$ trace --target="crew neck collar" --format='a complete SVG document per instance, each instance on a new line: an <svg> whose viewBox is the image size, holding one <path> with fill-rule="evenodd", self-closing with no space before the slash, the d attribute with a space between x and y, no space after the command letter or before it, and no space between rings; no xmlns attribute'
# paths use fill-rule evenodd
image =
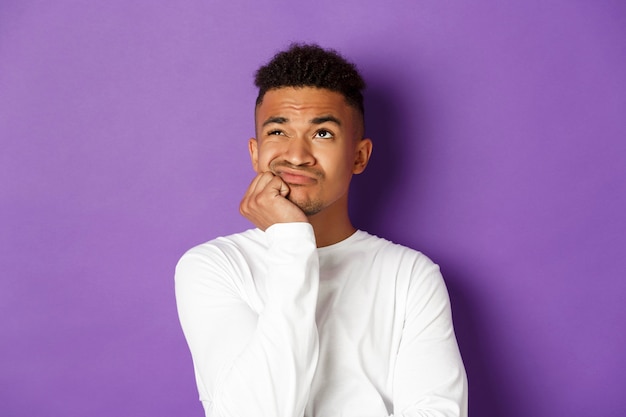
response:
<svg viewBox="0 0 626 417"><path fill-rule="evenodd" d="M320 247L322 248L317 248L318 254L323 254L327 252L338 250L351 245L365 235L367 235L367 233L361 230L357 229L356 231L349 236L343 240L328 246Z"/></svg>

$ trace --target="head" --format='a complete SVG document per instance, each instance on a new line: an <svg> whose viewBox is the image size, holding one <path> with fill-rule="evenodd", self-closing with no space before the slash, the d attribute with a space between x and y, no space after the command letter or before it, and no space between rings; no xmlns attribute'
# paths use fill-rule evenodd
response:
<svg viewBox="0 0 626 417"><path fill-rule="evenodd" d="M270 171L281 177L290 189L288 198L302 209L307 215L312 216L324 211L330 214L347 215L347 194L352 175L362 172L367 164L371 151L371 140L363 138L363 99L362 90L365 84L355 67L334 51L323 49L315 45L292 45L288 50L277 54L270 62L257 71L255 83L259 88L255 111L256 137L250 140L249 145L252 162L256 172Z"/></svg>
<svg viewBox="0 0 626 417"><path fill-rule="evenodd" d="M349 105L359 112L362 125L364 121L363 91L366 85L355 65L346 60L336 51L331 49L327 50L313 44L292 44L288 49L275 55L269 63L258 69L255 78L255 85L260 89L256 101L257 108L261 103L268 91L285 87L309 87L329 90L341 94Z"/></svg>

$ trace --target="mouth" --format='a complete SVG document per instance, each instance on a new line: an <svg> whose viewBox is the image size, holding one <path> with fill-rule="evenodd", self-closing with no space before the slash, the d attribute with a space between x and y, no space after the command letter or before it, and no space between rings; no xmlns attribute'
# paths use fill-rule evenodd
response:
<svg viewBox="0 0 626 417"><path fill-rule="evenodd" d="M297 171L287 170L279 170L274 174L280 177L286 183L290 185L302 186L307 185L315 184L317 181L317 179L309 175L304 174Z"/></svg>

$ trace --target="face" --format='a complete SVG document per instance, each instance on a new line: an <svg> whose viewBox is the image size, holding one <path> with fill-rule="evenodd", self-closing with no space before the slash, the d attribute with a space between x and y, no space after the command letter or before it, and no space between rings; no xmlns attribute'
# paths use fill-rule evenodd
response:
<svg viewBox="0 0 626 417"><path fill-rule="evenodd" d="M285 87L267 92L256 109L256 139L250 139L249 146L252 163L256 173L270 171L281 178L290 188L288 199L296 204L309 216L316 214L332 206L347 210L347 194L352 175L361 173L365 169L371 153L371 140L362 138L362 120L358 111L349 105L341 94L329 90L306 87L302 88Z"/></svg>

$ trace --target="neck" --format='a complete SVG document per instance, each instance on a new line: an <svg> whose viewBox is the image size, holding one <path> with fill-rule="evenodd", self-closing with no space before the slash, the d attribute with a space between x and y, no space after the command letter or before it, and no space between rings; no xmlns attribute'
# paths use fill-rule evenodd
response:
<svg viewBox="0 0 626 417"><path fill-rule="evenodd" d="M351 236L356 230L349 219L347 205L347 201L343 204L339 204L334 206L328 207L321 212L308 218L314 230L317 246L318 247L328 246L339 242Z"/></svg>

